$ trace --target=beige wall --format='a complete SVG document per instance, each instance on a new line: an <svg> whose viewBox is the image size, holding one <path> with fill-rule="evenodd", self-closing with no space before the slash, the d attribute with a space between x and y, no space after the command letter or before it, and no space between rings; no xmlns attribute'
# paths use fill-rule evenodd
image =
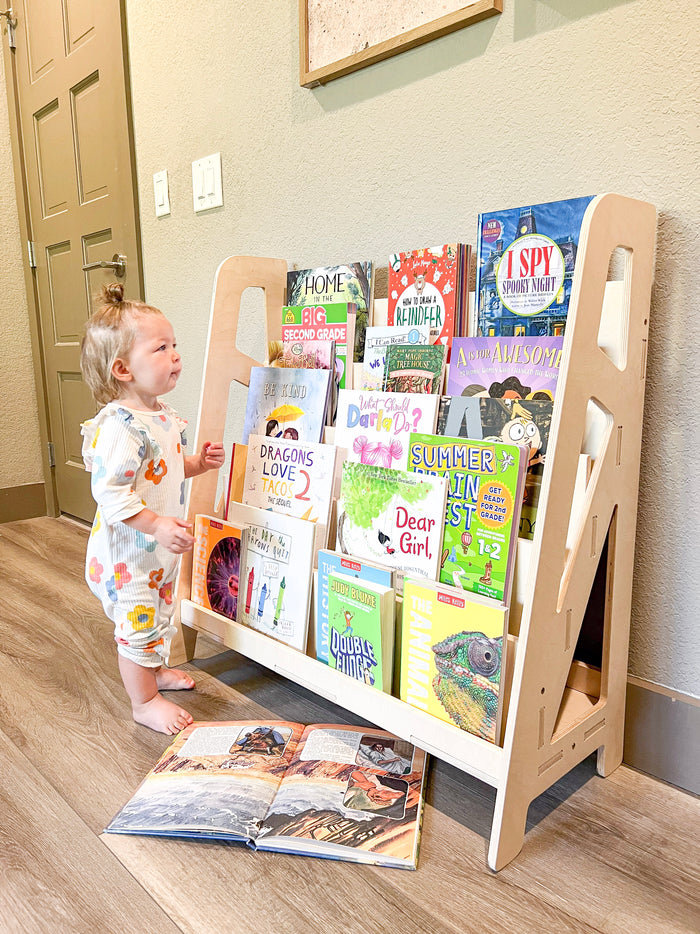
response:
<svg viewBox="0 0 700 934"><path fill-rule="evenodd" d="M20 239L9 131L5 75L0 64L0 453L0 490L43 481L39 440L39 428L23 267L26 257Z"/></svg>

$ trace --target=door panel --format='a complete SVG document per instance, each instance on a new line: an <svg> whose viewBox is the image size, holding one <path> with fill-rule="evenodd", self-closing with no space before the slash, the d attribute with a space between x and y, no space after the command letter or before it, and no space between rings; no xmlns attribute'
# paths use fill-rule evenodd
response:
<svg viewBox="0 0 700 934"><path fill-rule="evenodd" d="M80 422L94 414L96 407L80 376L79 347L86 319L94 311L101 286L116 279L113 269L82 270L85 264L111 259L116 252L127 256L125 294L138 299L143 293L138 243L137 222L122 37L122 9L119 0L24 0L17 12L15 71L29 210L29 226L35 245L35 280L50 439L55 451L55 484L59 511L90 520L95 510L81 458Z"/></svg>

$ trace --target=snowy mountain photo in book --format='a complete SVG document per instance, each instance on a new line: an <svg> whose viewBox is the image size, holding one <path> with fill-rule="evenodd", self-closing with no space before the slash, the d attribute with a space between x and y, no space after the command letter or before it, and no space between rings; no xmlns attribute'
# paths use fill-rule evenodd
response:
<svg viewBox="0 0 700 934"><path fill-rule="evenodd" d="M344 554L365 558L414 575L436 579L439 571L447 489L447 482L444 478L358 463L344 462L343 467L338 512L336 549Z"/></svg>
<svg viewBox="0 0 700 934"><path fill-rule="evenodd" d="M535 336L530 338L518 337L491 337L457 338L453 343L446 392L450 396L487 396L495 398L553 399L560 369L563 344L563 336Z"/></svg>
<svg viewBox="0 0 700 934"><path fill-rule="evenodd" d="M244 842L253 848L407 869L417 868L426 758L425 753L386 731L333 724L307 725L292 722L251 720L245 721L195 722L179 733L129 801L108 825L104 832Z"/></svg>
<svg viewBox="0 0 700 934"><path fill-rule="evenodd" d="M329 389L330 371L269 367L251 367L242 440L247 445L250 434L312 442L320 442L323 434L329 400Z"/></svg>
<svg viewBox="0 0 700 934"><path fill-rule="evenodd" d="M525 449L519 445L428 435L411 435L408 469L421 476L436 476L448 480L448 495L439 577L441 581L507 603L512 583L519 519L522 500L526 457Z"/></svg>
<svg viewBox="0 0 700 934"><path fill-rule="evenodd" d="M592 197L571 199L479 214L478 222L475 300L477 304L478 336L504 336L563 335L565 326L583 217Z"/></svg>
<svg viewBox="0 0 700 934"><path fill-rule="evenodd" d="M501 685L505 683L504 672L506 658L507 610L502 604L440 584L406 579L404 590L401 653L400 698L413 706L491 742L498 740L502 706Z"/></svg>

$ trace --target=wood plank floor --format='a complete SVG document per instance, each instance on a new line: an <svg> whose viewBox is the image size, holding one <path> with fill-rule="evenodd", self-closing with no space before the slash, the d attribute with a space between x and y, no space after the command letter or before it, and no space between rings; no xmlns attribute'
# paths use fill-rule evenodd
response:
<svg viewBox="0 0 700 934"><path fill-rule="evenodd" d="M441 762L431 764L418 872L406 872L251 851L236 845L102 835L102 829L131 795L170 740L134 724L118 674L111 628L82 580L86 530L66 520L44 518L0 525L0 931L14 934L113 931L119 934L241 932L300 934L466 934L470 932L601 932L605 934L700 933L700 802L694 797L623 766L605 780L595 774L593 759L586 761L531 805L524 849L513 863L497 875L487 869L486 854L495 792ZM197 681L197 692L177 696L198 720L237 719L261 716L306 722L359 722L356 717L200 636L195 661L188 667Z"/></svg>

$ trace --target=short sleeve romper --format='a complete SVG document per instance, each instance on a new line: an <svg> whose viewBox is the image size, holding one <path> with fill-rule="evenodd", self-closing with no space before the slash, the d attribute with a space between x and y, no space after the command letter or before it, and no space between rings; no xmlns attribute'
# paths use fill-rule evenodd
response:
<svg viewBox="0 0 700 934"><path fill-rule="evenodd" d="M82 425L84 463L91 476L92 493L97 507L86 554L86 580L91 590L102 602L106 614L114 623L118 653L144 667L160 667L167 656L173 629L171 622L174 609L174 586L179 557L157 543L154 537L132 528L123 522L146 507L161 516L184 517L184 459L186 422L163 402L159 412L137 411L113 402L108 404L93 418Z"/></svg>

